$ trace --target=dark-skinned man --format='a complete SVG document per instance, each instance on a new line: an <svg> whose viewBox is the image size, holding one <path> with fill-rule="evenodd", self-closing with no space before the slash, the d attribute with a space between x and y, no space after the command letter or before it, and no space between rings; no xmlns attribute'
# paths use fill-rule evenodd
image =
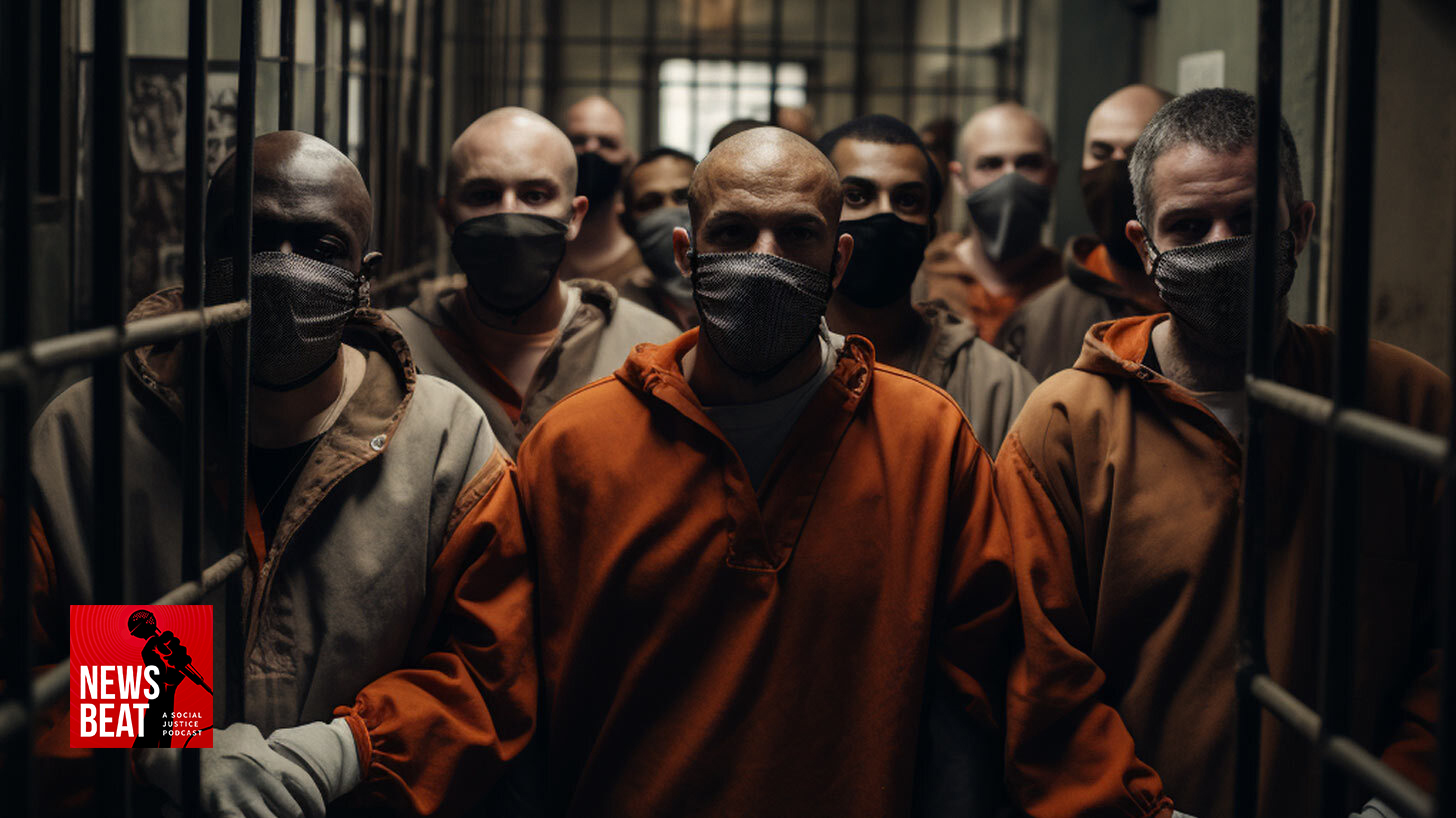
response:
<svg viewBox="0 0 1456 818"><path fill-rule="evenodd" d="M1093 324L1116 318L1162 312L1165 308L1151 279L1145 273L1137 250L1124 234L1126 222L1136 219L1128 160L1144 126L1172 94L1140 83L1119 89L1097 105L1089 117L1085 132L1081 182L1084 205L1095 230L1094 234L1073 237L1062 254L1066 277L1036 294L1009 318L1001 331L1008 347L1017 351L1019 361L1039 379L1072 365L1079 355L1085 333Z"/></svg>
<svg viewBox="0 0 1456 818"><path fill-rule="evenodd" d="M969 313L981 337L1016 358L1018 354L1001 332L1006 319L1036 293L1056 282L1063 275L1057 252L1041 243L1042 227L1047 218L1058 169L1052 154L1049 134L1042 122L1019 104L1009 102L996 104L972 116L960 133L956 160L949 165L958 192L964 196L970 217L969 235L954 246L959 265L974 280L969 289Z"/></svg>
<svg viewBox="0 0 1456 818"><path fill-rule="evenodd" d="M380 255L366 252L373 207L357 169L332 146L306 133L278 132L258 137L254 154L248 521L242 583L250 599L242 614L244 677L243 712L227 712L219 687L213 749L202 751L202 802L209 815L322 815L326 803L358 787L355 797L406 810L432 811L456 788L447 771L466 757L487 777L528 738L535 716L527 580L517 572L497 572L498 555L478 556L474 536L452 546L449 538L467 509L494 491L507 464L479 407L455 386L415 371L404 340L384 315L368 307L366 276ZM182 345L172 341L127 352L122 423L128 466L125 599L152 600L180 584L181 517ZM90 379L60 394L40 415L33 437L34 509L31 547L37 556L36 643L42 661L66 655L66 605L91 601L88 550L94 546ZM213 180L207 198L206 300L229 302L233 277L235 161L228 160ZM203 565L233 550L234 538L225 530L228 465L224 440L212 438L207 447ZM210 436L225 424L231 327L215 333L206 406ZM177 800L180 749L134 750L138 777ZM180 289L148 296L131 312L132 320L181 312ZM515 635L457 651L456 632ZM489 656L510 670L473 678L463 671L467 657L483 666ZM218 616L215 650L224 652L223 617ZM224 605L221 589L203 602Z"/></svg>
<svg viewBox="0 0 1456 818"><path fill-rule="evenodd" d="M627 278L619 288L621 295L646 306L684 330L698 323L690 282L677 270L672 245L672 234L675 228L689 226L687 202L688 185L697 162L692 156L672 148L660 147L646 153L628 173L622 183L621 221L624 229L634 238L650 274L640 272Z"/></svg>
<svg viewBox="0 0 1456 818"><path fill-rule="evenodd" d="M625 118L618 107L603 96L593 95L580 100L568 108L562 126L576 153L579 165L576 192L588 199L588 210L579 227L579 234L569 247L561 265L562 279L590 278L618 286L630 273L643 270L643 261L631 237L623 228L618 218L618 195L623 175L634 163L635 155L627 140Z"/></svg>
<svg viewBox="0 0 1456 818"><path fill-rule="evenodd" d="M1091 327L1075 368L1052 375L1030 397L997 460L997 489L1014 532L1026 648L1009 682L1007 758L1031 815L1117 814L1108 805L1132 794L1151 811L1169 795L1180 810L1198 816L1233 815L1236 635L1238 614L1240 482L1245 429L1242 394L1253 254L1256 106L1252 96L1225 88L1192 92L1165 105L1142 131L1130 162L1138 216L1125 229L1171 313L1117 319ZM1433 635L1435 476L1369 449L1362 460L1354 650L1351 736L1421 787L1433 790L1438 654ZM1267 656L1271 678L1305 702L1317 701L1327 453L1325 437L1308 425L1274 411L1267 419ZM1287 301L1298 253L1309 239L1315 205L1303 199L1294 139L1282 123L1276 281L1276 378L1302 390L1330 394L1335 340L1329 329L1289 322ZM1370 346L1364 409L1444 436L1450 409L1450 381L1436 368L1402 350L1374 341ZM1318 750L1265 714L1257 815L1313 815L1319 812Z"/></svg>
<svg viewBox="0 0 1456 818"><path fill-rule="evenodd" d="M902 121L885 115L872 115L850 121L825 135L818 145L839 172L845 198L839 228L854 239L854 254L827 308L826 319L831 330L866 337L874 346L876 360L920 376L946 390L964 411L980 443L993 458L1035 382L1028 372L990 344L978 338L973 327L942 304L911 305L911 286L933 232L943 183L917 133Z"/></svg>
<svg viewBox="0 0 1456 818"><path fill-rule="evenodd" d="M566 136L547 120L523 108L501 108L484 115L465 130L452 146L447 171L447 188L437 207L451 239L453 256L464 273L444 287L425 291L413 304L389 311L408 341L419 369L455 383L482 406L500 443L510 455L549 406L578 387L612 372L638 342L662 342L675 336L678 328L640 305L621 299L612 285L589 279L562 282L560 272L563 255L578 237L589 206L586 197L575 195L577 159Z"/></svg>
<svg viewBox="0 0 1456 818"><path fill-rule="evenodd" d="M836 229L844 202L834 167L813 145L782 129L764 126L727 139L697 166L690 190L693 230L673 233L679 267L691 277L703 324L667 344L640 346L617 372L558 403L523 443L515 463L522 503L468 516L467 524L526 532L538 582L543 721L539 784L546 815L810 815L885 816L910 812L921 709L928 673L947 672L978 723L994 728L1016 619L1008 564L1010 546L989 480L989 463L957 405L944 393L912 375L875 364L869 343L827 331L822 313L852 251L852 240Z"/></svg>

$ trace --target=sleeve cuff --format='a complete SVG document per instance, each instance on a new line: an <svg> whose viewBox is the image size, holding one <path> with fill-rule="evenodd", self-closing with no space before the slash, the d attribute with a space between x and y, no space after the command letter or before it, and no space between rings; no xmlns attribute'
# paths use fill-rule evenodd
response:
<svg viewBox="0 0 1456 818"><path fill-rule="evenodd" d="M360 780L366 779L372 755L372 744L370 740L366 723L355 707L340 706L334 710L333 716L343 717L353 737L358 756Z"/></svg>

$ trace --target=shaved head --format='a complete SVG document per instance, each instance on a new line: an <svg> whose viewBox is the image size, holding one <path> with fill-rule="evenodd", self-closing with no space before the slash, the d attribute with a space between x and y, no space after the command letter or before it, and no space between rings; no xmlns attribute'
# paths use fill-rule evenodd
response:
<svg viewBox="0 0 1456 818"><path fill-rule="evenodd" d="M965 163L975 146L1012 135L1039 142L1046 153L1050 155L1052 147L1049 132L1039 118L1016 102L1002 102L982 110L971 117L962 129L957 143L958 157Z"/></svg>
<svg viewBox="0 0 1456 818"><path fill-rule="evenodd" d="M567 110L563 129L577 153L598 153L613 164L624 164L631 160L632 152L627 143L625 116L614 103L600 95L590 95L576 102Z"/></svg>
<svg viewBox="0 0 1456 818"><path fill-rule="evenodd" d="M1139 135L1153 116L1173 95L1155 87L1142 84L1134 84L1119 89L1100 102L1093 110L1088 119L1084 138L1083 169L1090 170L1107 161L1128 160Z"/></svg>
<svg viewBox="0 0 1456 818"><path fill-rule="evenodd" d="M723 198L733 195L764 199L793 199L818 209L829 226L837 226L842 205L842 194L838 174L830 160L811 143L790 131L773 126L762 126L731 136L712 150L696 168L689 187L688 198L692 221L695 230Z"/></svg>
<svg viewBox="0 0 1456 818"><path fill-rule="evenodd" d="M549 174L558 179L564 190L575 191L577 164L571 143L564 133L546 118L525 108L503 107L489 112L477 119L460 134L452 145L447 168L447 198L454 193L473 168L486 158L508 159L514 155L532 165L535 171Z"/></svg>
<svg viewBox="0 0 1456 818"><path fill-rule="evenodd" d="M351 161L328 142L300 131L283 131L259 135L254 142L253 217L254 251L283 249L358 271L372 228L372 201L362 177ZM231 253L236 157L231 154L221 165L210 186L207 199L207 254L210 259Z"/></svg>
<svg viewBox="0 0 1456 818"><path fill-rule="evenodd" d="M967 195L993 182L1007 172L1018 172L1035 183L1049 188L1055 186L1056 170L1049 133L1041 120L1016 102L1003 102L982 110L969 119L957 139L956 160L950 164L960 195Z"/></svg>

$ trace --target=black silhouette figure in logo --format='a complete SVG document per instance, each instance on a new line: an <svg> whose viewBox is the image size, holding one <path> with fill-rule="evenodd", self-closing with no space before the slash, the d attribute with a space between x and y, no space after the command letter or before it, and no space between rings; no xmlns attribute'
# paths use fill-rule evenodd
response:
<svg viewBox="0 0 1456 818"><path fill-rule="evenodd" d="M147 665L159 668L160 695L148 706L143 735L136 740L133 747L171 747L171 736L164 733L163 722L170 719L175 710L175 697L177 689L184 679L189 679L203 688L211 695L211 689L193 665L185 648L171 631L158 631L156 620L151 612L139 608L128 617L128 629L133 636L146 640L142 650L142 658Z"/></svg>

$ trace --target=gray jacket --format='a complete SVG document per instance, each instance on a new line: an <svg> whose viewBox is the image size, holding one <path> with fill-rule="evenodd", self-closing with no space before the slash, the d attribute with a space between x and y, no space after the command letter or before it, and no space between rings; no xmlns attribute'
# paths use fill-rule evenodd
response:
<svg viewBox="0 0 1456 818"><path fill-rule="evenodd" d="M995 457L1004 438L1036 383L1031 373L995 347L979 338L972 324L953 313L942 302L929 302L916 307L927 323L927 335L910 371L947 391L967 416L977 440L991 457Z"/></svg>
<svg viewBox="0 0 1456 818"><path fill-rule="evenodd" d="M580 291L580 304L544 356L524 394L520 417L514 420L473 371L480 371L479 361L460 361L441 338L447 338L459 349L469 337L443 303L449 295L463 291L464 276L456 276L445 288L426 288L410 306L389 310L387 314L396 322L409 345L419 371L446 379L469 394L483 409L497 438L512 457L528 432L549 408L572 391L613 373L639 343L665 343L681 333L671 322L639 305L619 298L611 284L590 279L575 279L564 283Z"/></svg>
<svg viewBox="0 0 1456 818"><path fill-rule="evenodd" d="M436 557L459 519L504 471L504 461L482 412L469 397L445 381L417 374L402 336L376 310L364 309L349 323L343 340L366 354L364 381L303 466L261 566L249 551L243 574L243 631L246 635L243 713L224 713L224 595L220 590L202 601L216 604L214 653L218 666L202 671L214 684L216 725L245 720L263 731L331 717L335 707L352 704L365 684L421 656L433 626L427 603L450 578L437 574ZM140 348L127 355L122 421L126 471L124 518L126 549L125 599L148 603L180 583L182 414L180 394L181 344L170 343ZM57 396L40 415L32 439L36 554L43 567L35 603L44 646L65 655L65 605L92 601L88 554L93 550L92 382L89 378ZM221 431L225 394L210 389L202 565L207 565L245 542L224 531L226 463ZM181 310L180 290L166 290L148 297L131 312L134 319Z"/></svg>

